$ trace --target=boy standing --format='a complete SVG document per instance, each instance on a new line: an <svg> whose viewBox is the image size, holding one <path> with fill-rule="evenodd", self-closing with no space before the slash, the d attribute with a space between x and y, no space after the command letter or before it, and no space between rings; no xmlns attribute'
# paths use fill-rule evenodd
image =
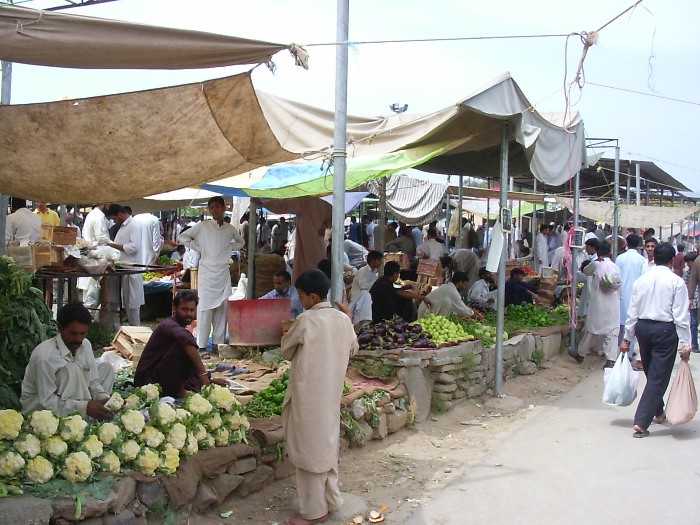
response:
<svg viewBox="0 0 700 525"><path fill-rule="evenodd" d="M287 521L291 525L305 525L326 522L329 512L338 510L343 501L338 486L338 471L340 404L349 357L359 348L346 303L337 304L341 311L335 310L326 299L329 288L328 278L320 270L307 270L298 277L295 284L304 312L298 316L292 328L282 339L281 348L283 356L292 362L290 376L282 414L286 445L290 460L296 466L296 481L301 515Z"/></svg>

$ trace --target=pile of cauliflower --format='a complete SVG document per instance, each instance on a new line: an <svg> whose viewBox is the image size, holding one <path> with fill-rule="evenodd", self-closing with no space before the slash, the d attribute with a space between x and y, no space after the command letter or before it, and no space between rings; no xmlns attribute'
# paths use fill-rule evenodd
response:
<svg viewBox="0 0 700 525"><path fill-rule="evenodd" d="M182 457L191 456L199 450L245 442L249 423L246 417L240 413L241 405L229 389L212 384L204 388L200 394L191 393L180 408L160 400L160 390L156 384L136 388L126 399L115 393L106 405L115 415L111 421L89 424L79 414L59 417L49 410L39 410L25 416L14 410L0 410L0 478L18 482L44 483L58 476L74 483L89 481L98 472L115 473L137 471L149 476L159 473L174 475Z"/></svg>

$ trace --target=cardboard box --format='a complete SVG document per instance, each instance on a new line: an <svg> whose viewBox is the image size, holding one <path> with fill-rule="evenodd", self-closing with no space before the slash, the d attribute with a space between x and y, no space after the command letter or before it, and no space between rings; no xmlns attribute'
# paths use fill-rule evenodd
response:
<svg viewBox="0 0 700 525"><path fill-rule="evenodd" d="M76 244L77 234L77 229L72 227L54 226L46 224L42 224L41 235L41 242L50 242L57 245L66 246L71 246Z"/></svg>
<svg viewBox="0 0 700 525"><path fill-rule="evenodd" d="M63 248L56 246L21 246L9 243L6 247L6 254L9 256L28 273L34 273L39 269L46 266L62 266L63 262Z"/></svg>
<svg viewBox="0 0 700 525"><path fill-rule="evenodd" d="M391 261L395 261L399 263L401 269L407 270L411 268L409 263L407 254L400 252L396 252L394 253L385 253L384 258L384 263Z"/></svg>
<svg viewBox="0 0 700 525"><path fill-rule="evenodd" d="M140 326L122 326L113 339L112 344L117 352L127 359L131 359L136 352L140 358L139 348L142 352L143 346L137 345L145 345L148 341L152 333L151 328Z"/></svg>

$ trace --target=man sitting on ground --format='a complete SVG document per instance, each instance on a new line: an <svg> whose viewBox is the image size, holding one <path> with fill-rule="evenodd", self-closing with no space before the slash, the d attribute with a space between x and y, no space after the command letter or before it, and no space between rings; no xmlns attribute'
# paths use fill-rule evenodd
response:
<svg viewBox="0 0 700 525"><path fill-rule="evenodd" d="M90 417L94 419L110 419L114 415L104 405L109 398L115 375L114 370L107 362L97 367L90 341L86 338L89 326L92 320L90 312L81 303L68 303L57 312L58 335L39 344L32 353L22 382L21 403L23 412L28 413L35 410L51 410L59 416L65 416L77 412L84 418Z"/></svg>
<svg viewBox="0 0 700 525"><path fill-rule="evenodd" d="M173 301L173 315L160 323L153 332L141 355L134 378L135 387L153 383L161 386L163 395L178 398L184 398L187 391L200 391L201 387L213 382L227 387L226 381L219 379L211 380L202 362L194 335L186 328L196 317L198 298L194 292L186 290L177 293Z"/></svg>
<svg viewBox="0 0 700 525"><path fill-rule="evenodd" d="M173 251L170 257L171 261L176 262L182 262L183 255L184 255L186 251L186 247L183 245L178 245L175 251Z"/></svg>
<svg viewBox="0 0 700 525"><path fill-rule="evenodd" d="M296 288L291 285L291 276L289 272L283 270L276 273L273 277L273 289L269 292L258 299L291 299L291 319L295 319L303 310Z"/></svg>
<svg viewBox="0 0 700 525"><path fill-rule="evenodd" d="M496 290L492 290L491 287L494 283L492 273L484 267L479 269L479 275L480 279L471 287L469 294L469 300L474 306L483 310L488 309L495 310L495 302Z"/></svg>

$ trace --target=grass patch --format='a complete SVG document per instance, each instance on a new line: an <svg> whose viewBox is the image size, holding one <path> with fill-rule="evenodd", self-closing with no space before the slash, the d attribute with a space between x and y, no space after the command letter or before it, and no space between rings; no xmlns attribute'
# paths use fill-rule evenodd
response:
<svg viewBox="0 0 700 525"><path fill-rule="evenodd" d="M545 361L545 355L543 350L541 349L537 349L532 353L531 360L533 362L539 367L541 363Z"/></svg>
<svg viewBox="0 0 700 525"><path fill-rule="evenodd" d="M439 414L444 413L448 411L447 402L442 398L434 395L431 400L431 412Z"/></svg>

